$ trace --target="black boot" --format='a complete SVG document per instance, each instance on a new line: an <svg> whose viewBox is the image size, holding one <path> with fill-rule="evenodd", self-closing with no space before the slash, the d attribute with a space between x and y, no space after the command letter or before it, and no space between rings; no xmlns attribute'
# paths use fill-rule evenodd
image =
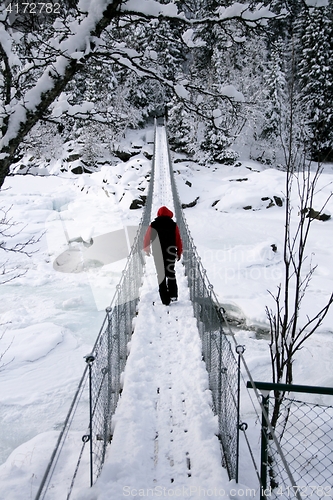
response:
<svg viewBox="0 0 333 500"><path fill-rule="evenodd" d="M160 283L159 288L159 292L161 300L164 305L169 305L170 303L170 297L167 286L166 279L165 279Z"/></svg>
<svg viewBox="0 0 333 500"><path fill-rule="evenodd" d="M178 288L176 280L176 277L172 277L167 279L167 286L169 294L171 301L176 301L178 297Z"/></svg>

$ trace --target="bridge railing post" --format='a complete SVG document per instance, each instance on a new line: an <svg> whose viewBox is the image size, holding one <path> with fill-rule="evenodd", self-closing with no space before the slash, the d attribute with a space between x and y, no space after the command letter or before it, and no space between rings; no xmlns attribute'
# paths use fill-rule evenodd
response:
<svg viewBox="0 0 333 500"><path fill-rule="evenodd" d="M90 457L90 486L92 486L94 481L93 468L93 407L92 384L92 366L95 360L95 356L92 354L88 354L90 355L85 356L86 363L88 364L89 374L89 435Z"/></svg>

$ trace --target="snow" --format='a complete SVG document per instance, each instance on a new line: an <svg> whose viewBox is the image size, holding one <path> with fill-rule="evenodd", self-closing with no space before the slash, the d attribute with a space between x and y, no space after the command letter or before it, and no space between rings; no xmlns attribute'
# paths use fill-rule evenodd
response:
<svg viewBox="0 0 333 500"><path fill-rule="evenodd" d="M90 51L90 37L108 5L109 0L81 0L80 4L82 11L88 13L83 19L79 19L73 23L71 28L72 34L63 39L59 36L59 40L55 40L55 46L62 55L58 56L46 69L32 88L26 92L22 102L18 102L13 105L6 134L0 139L0 148L5 147L11 139L15 137L21 125L26 119L26 109L33 110L39 105L45 93L53 88L55 80L54 76L65 75L66 70L72 59L80 59L83 53L86 54ZM8 57L12 60L10 45L6 32L0 27L0 39L4 44L8 53ZM15 63L15 59L11 62Z"/></svg>
<svg viewBox="0 0 333 500"><path fill-rule="evenodd" d="M0 43L8 59L8 61L11 67L16 66L14 65L19 65L19 59L16 54L12 52L12 41L10 37L5 29L4 25L0 24Z"/></svg>
<svg viewBox="0 0 333 500"><path fill-rule="evenodd" d="M306 5L310 7L327 7L329 3L328 2L327 0L306 0Z"/></svg>
<svg viewBox="0 0 333 500"><path fill-rule="evenodd" d="M106 462L99 480L94 488L86 495L81 491L78 495L79 499L92 498L104 499L120 498L128 492L134 497L134 490L170 490L174 492L189 489L194 492L200 487L207 490L213 486L224 490L229 483L226 471L222 469L219 443L215 434L217 430L217 421L211 410L211 395L208 389L208 377L201 356L201 348L195 320L186 284L186 278L182 275L181 264L177 269L181 301L168 308L160 304L156 284L156 274L151 257L148 261L144 284L142 288L140 304L124 379L124 388L115 418L115 431Z"/></svg>
<svg viewBox="0 0 333 500"><path fill-rule="evenodd" d="M67 100L69 96L62 92L58 99L53 106L52 112L52 116L56 118L61 116L63 113L67 112L70 116L87 114L93 111L94 107L94 103L85 101L78 105L71 105Z"/></svg>
<svg viewBox="0 0 333 500"><path fill-rule="evenodd" d="M177 2L170 2L162 5L158 2L153 0L142 0L139 6L137 0L128 0L121 7L122 10L155 17L162 16L180 18L180 17L184 18L184 14L178 12ZM260 3L256 9L251 9L249 4L236 3L226 8L222 7L217 8L218 19L227 19L235 17L240 17L247 22L259 21L259 22L264 23L266 18L270 18L276 16L269 9L261 4ZM191 44L191 37L186 36L186 40ZM190 19L186 21L190 23Z"/></svg>
<svg viewBox="0 0 333 500"><path fill-rule="evenodd" d="M193 38L195 34L195 32L192 28L187 30L182 34L182 38L185 44L189 47L201 47L206 45L206 42L205 42L201 39L197 37L194 41Z"/></svg>
<svg viewBox="0 0 333 500"><path fill-rule="evenodd" d="M181 84L176 84L174 87L174 89L177 95L182 98L188 100L190 100L190 94L188 90Z"/></svg>
<svg viewBox="0 0 333 500"><path fill-rule="evenodd" d="M158 2L153 0L141 0L140 4L135 0L127 0L121 7L121 11L129 11L146 15L150 15L156 17L161 15L171 17L178 17L178 8L176 3L172 2L162 5Z"/></svg>
<svg viewBox="0 0 333 500"><path fill-rule="evenodd" d="M234 86L230 85L226 86L224 86L219 89L220 94L234 99L239 102L244 102L244 97L242 93L236 90Z"/></svg>
<svg viewBox="0 0 333 500"><path fill-rule="evenodd" d="M126 163L104 165L100 172L77 177L69 173L39 177L31 175L8 177L0 194L0 207L11 208L11 215L22 227L21 237L41 236L31 257L16 254L6 255L12 265L21 265L27 274L1 287L0 320L4 332L1 341L1 353L8 348L2 360L0 410L2 416L1 435L0 498L18 500L34 497L85 366L84 356L90 352L104 317L104 309L110 302L126 261L122 259L101 267L89 267L78 273L59 273L53 267L55 259L69 247L68 240L80 237L85 240L138 224L142 210L129 210L129 204L137 193L135 186L144 180L150 164L141 154ZM257 480L243 441L241 445L240 483L229 482L225 470L220 467L220 447L215 435L217 423L212 411L207 374L200 355L200 345L181 263L177 264L180 301L166 308L159 303L153 259L148 257L139 310L124 379L124 390L115 417L115 433L101 477L92 490L82 480L77 498L81 500L99 500L148 495L185 497L242 498L247 487L256 488ZM241 326L236 331L237 342L247 348L244 355L254 379L265 381L270 380L270 366L265 305L272 305L267 289L274 293L281 279L284 206L278 206L273 197L284 199L284 173L242 158L240 166L215 165L204 168L176 154L175 175L182 202L187 203L199 198L197 205L184 211L198 251L219 301ZM330 311L319 331L309 339L295 361L295 383L333 387L331 365L333 350L332 324L333 311ZM308 251L317 267L305 301L305 313L312 314L323 304L331 291L333 277L331 235L332 221L313 221ZM153 214L161 203L173 208L168 185L168 171L157 172ZM252 406L245 394L242 398L242 417L248 422L251 441L258 457L258 426ZM315 199L317 209L331 192L332 166L326 164ZM161 154L160 163L166 162L162 134L158 138ZM325 208L325 213L333 213L331 199ZM295 199L293 215L297 219L298 207ZM175 436L174 441L169 440L172 429ZM84 244L73 242L73 248Z"/></svg>
<svg viewBox="0 0 333 500"><path fill-rule="evenodd" d="M183 179L179 184L180 197L185 204L200 196L200 202L185 213L193 237L204 265L222 303L236 303L246 318L247 325L268 325L263 304L271 305L267 290L274 293L283 276L282 256L284 227L281 221L284 215L284 204L281 208L275 203L274 196L284 201L284 172L245 162L238 168L226 166L197 171L196 167L185 163L180 175ZM327 223L320 221L313 221L308 253L313 256L313 264L320 263L311 284L304 309L310 314L329 297L333 275L330 261L331 219ZM322 175L315 200L316 206L321 207L325 199L330 195L332 169L328 165L327 172ZM332 309L325 321L323 330L331 329L333 314ZM209 211L209 224L200 216L204 208ZM332 198L325 208L325 213L331 214L333 210ZM298 217L298 207L295 200L294 217ZM188 178L193 186L188 187L185 183ZM271 244L277 245L277 251L273 252ZM177 171L181 167L177 163Z"/></svg>
<svg viewBox="0 0 333 500"><path fill-rule="evenodd" d="M265 18L271 18L275 16L275 14L269 10L269 8L259 3L256 9L252 10L250 4L246 4L235 2L231 6L227 7L220 7L217 9L220 19L226 19L234 17L240 17L246 21L257 21L262 19L263 23Z"/></svg>

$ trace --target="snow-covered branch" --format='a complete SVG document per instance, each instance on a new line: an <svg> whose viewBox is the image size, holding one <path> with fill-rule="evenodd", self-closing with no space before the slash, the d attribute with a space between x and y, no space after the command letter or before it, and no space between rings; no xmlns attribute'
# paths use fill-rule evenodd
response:
<svg viewBox="0 0 333 500"><path fill-rule="evenodd" d="M79 70L82 58L91 51L90 37L99 37L101 33L113 19L122 1L118 0L101 0L95 1L81 0L80 7L83 12L86 8L86 14L72 22L71 34L64 35L60 32L55 33L53 28L50 41L60 54L55 57L51 54L47 62L47 67L34 82L33 76L29 71L29 78L32 78L29 88L20 99L13 99L8 107L7 116L2 122L2 136L0 140L0 188L9 170L15 152L23 139L32 128L43 116L50 106L61 93L68 83ZM11 50L10 41L10 33L14 39L18 35L9 28L7 33L3 28L0 32L0 44L6 52L9 61L14 55Z"/></svg>
<svg viewBox="0 0 333 500"><path fill-rule="evenodd" d="M255 7L249 3L242 3L236 2L227 7L219 7L213 15L205 16L198 18L187 18L183 12L179 12L176 3L171 2L167 4L162 4L154 0L143 0L139 3L135 0L128 0L122 5L121 10L131 15L141 16L149 19L158 18L163 18L176 21L181 22L189 26L193 26L209 24L220 24L233 19L251 26L266 24L267 20L278 17L276 13L274 13L266 6L261 2ZM278 14L280 16L285 14Z"/></svg>
<svg viewBox="0 0 333 500"><path fill-rule="evenodd" d="M22 15L15 29L2 7L0 15L4 22L0 27L0 51L3 61L1 66L0 91L1 98L0 107L0 188L9 170L17 150L25 137L39 120L50 118L50 106L56 101L76 75L85 70L92 57L96 60L107 57L109 62L142 79L155 80L161 85L194 107L190 100L191 93L200 91L204 96L232 101L242 101L242 96L232 85L220 86L217 92L201 87L180 75L181 69L169 71L168 51L163 50L162 43L168 43L168 35L161 34L153 44L159 44L160 55L155 49L148 48L144 36L142 46L146 46L145 50L139 50L126 38L135 27L138 34L145 33L152 38L157 25L167 22L178 27L172 33L170 43L174 43L179 54L202 45L199 37L195 40L194 31L199 27L223 26L233 22L241 26L258 26L275 15L261 4L253 8L248 4L235 3L227 8L221 7L210 15L198 16L190 19L178 9L178 4L171 2L163 4L154 0L79 0L77 6L69 9L63 8L60 16L47 20L37 19L35 31L29 31L29 23ZM68 107L64 110L67 115L81 115L81 111ZM228 33L230 40L241 39L242 32L235 35ZM102 36L106 31L109 37L108 46ZM159 59L162 53L164 58L162 64ZM61 100L55 105L60 110Z"/></svg>

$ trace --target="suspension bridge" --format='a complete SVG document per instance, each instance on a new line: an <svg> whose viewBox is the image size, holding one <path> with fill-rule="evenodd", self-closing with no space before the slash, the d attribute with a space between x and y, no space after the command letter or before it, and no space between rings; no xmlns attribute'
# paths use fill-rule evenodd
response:
<svg viewBox="0 0 333 500"><path fill-rule="evenodd" d="M240 361L260 404L261 399L244 359L242 346L238 346L202 265L183 213L175 182L165 126L159 124L155 129L155 143L150 185L144 212L122 276L91 353L86 358L86 367L38 491L35 500L83 499L85 488L95 485L96 499L100 482L107 485L107 498L115 500L131 495L131 491L151 491L155 488L174 488L174 492L192 492L191 498L200 498L212 490L222 492L227 497L226 485L232 479L238 482L239 462L239 435L242 431L248 444L246 425L240 421ZM161 305L153 259L143 257L143 237L150 222L162 204L173 211L183 240L184 254L176 268L179 291L179 301L168 306ZM285 481L295 487L295 482L277 439L273 436L273 442L283 462ZM261 471L263 482L250 449L259 486L266 486L267 470ZM301 498L299 492L291 490L292 495L281 498ZM263 416L268 422L266 407L262 406ZM254 498L265 498L263 491Z"/></svg>

